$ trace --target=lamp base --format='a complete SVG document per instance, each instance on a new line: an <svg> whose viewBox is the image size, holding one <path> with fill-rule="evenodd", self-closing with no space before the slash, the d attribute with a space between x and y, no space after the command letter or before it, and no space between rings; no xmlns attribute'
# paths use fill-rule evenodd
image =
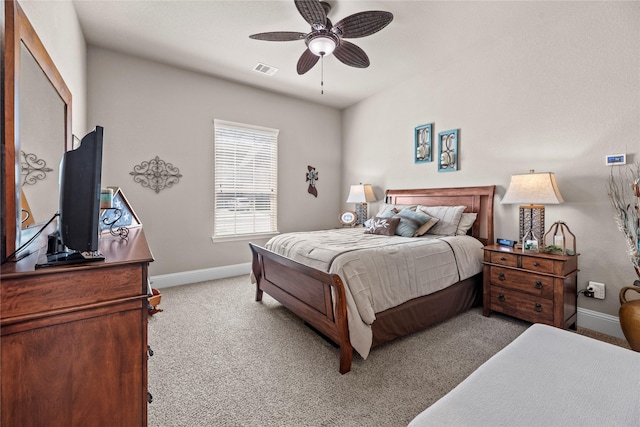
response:
<svg viewBox="0 0 640 427"><path fill-rule="evenodd" d="M519 209L519 239L523 244L526 236L530 236L532 232L534 237L541 245L545 232L545 209L543 205L535 205L522 205Z"/></svg>
<svg viewBox="0 0 640 427"><path fill-rule="evenodd" d="M366 222L368 214L367 209L367 204L365 203L357 203L355 207L357 218L356 224L358 225L362 225Z"/></svg>

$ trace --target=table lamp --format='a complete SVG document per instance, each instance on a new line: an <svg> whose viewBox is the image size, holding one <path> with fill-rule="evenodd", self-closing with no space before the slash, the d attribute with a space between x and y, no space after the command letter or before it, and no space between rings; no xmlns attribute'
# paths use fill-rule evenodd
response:
<svg viewBox="0 0 640 427"><path fill-rule="evenodd" d="M367 202L375 201L376 199L371 184L359 184L357 185L351 185L349 194L346 203L356 203L355 209L356 209L357 220L356 224L363 224L367 219Z"/></svg>
<svg viewBox="0 0 640 427"><path fill-rule="evenodd" d="M545 204L558 204L564 201L560 193L553 172L536 173L532 170L527 174L522 174L512 175L507 191L500 204L521 204L519 211L519 239L524 244L525 237L532 236L535 241L542 242L545 232L544 215L545 217Z"/></svg>

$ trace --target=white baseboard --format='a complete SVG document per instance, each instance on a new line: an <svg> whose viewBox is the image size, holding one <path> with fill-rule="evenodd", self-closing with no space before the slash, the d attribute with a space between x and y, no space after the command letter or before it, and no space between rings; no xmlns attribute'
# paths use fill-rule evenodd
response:
<svg viewBox="0 0 640 427"><path fill-rule="evenodd" d="M189 271L153 276L150 278L152 287L157 289L194 283L242 275L251 273L251 263L244 263L235 265L216 267L205 269Z"/></svg>
<svg viewBox="0 0 640 427"><path fill-rule="evenodd" d="M624 335L621 329L618 317L603 313L581 308L577 308L577 322L578 326L620 338L624 338Z"/></svg>

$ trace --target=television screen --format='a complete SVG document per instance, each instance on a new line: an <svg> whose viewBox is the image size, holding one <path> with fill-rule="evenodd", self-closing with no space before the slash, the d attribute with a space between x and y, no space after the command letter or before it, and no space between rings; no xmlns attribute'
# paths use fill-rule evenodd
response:
<svg viewBox="0 0 640 427"><path fill-rule="evenodd" d="M47 261L35 266L41 267L83 262L105 260L98 251L102 158L103 146L103 128L97 125L94 130L83 137L78 147L63 154L60 167L59 190L59 225L57 235L50 236L47 254Z"/></svg>

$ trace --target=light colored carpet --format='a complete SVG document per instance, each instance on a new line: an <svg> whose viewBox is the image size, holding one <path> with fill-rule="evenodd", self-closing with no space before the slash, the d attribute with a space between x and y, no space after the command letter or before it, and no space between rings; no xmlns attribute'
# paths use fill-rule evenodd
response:
<svg viewBox="0 0 640 427"><path fill-rule="evenodd" d="M442 324L374 349L366 361L355 353L351 372L341 376L338 371L339 352L268 295L260 303L254 300L255 288L250 284L249 275L177 287L162 289L161 311L149 319L149 343L155 354L148 361L149 389L155 399L149 406L149 426L404 426L419 413L453 388L480 365L525 330L528 323L497 314L487 318L476 308Z"/></svg>

